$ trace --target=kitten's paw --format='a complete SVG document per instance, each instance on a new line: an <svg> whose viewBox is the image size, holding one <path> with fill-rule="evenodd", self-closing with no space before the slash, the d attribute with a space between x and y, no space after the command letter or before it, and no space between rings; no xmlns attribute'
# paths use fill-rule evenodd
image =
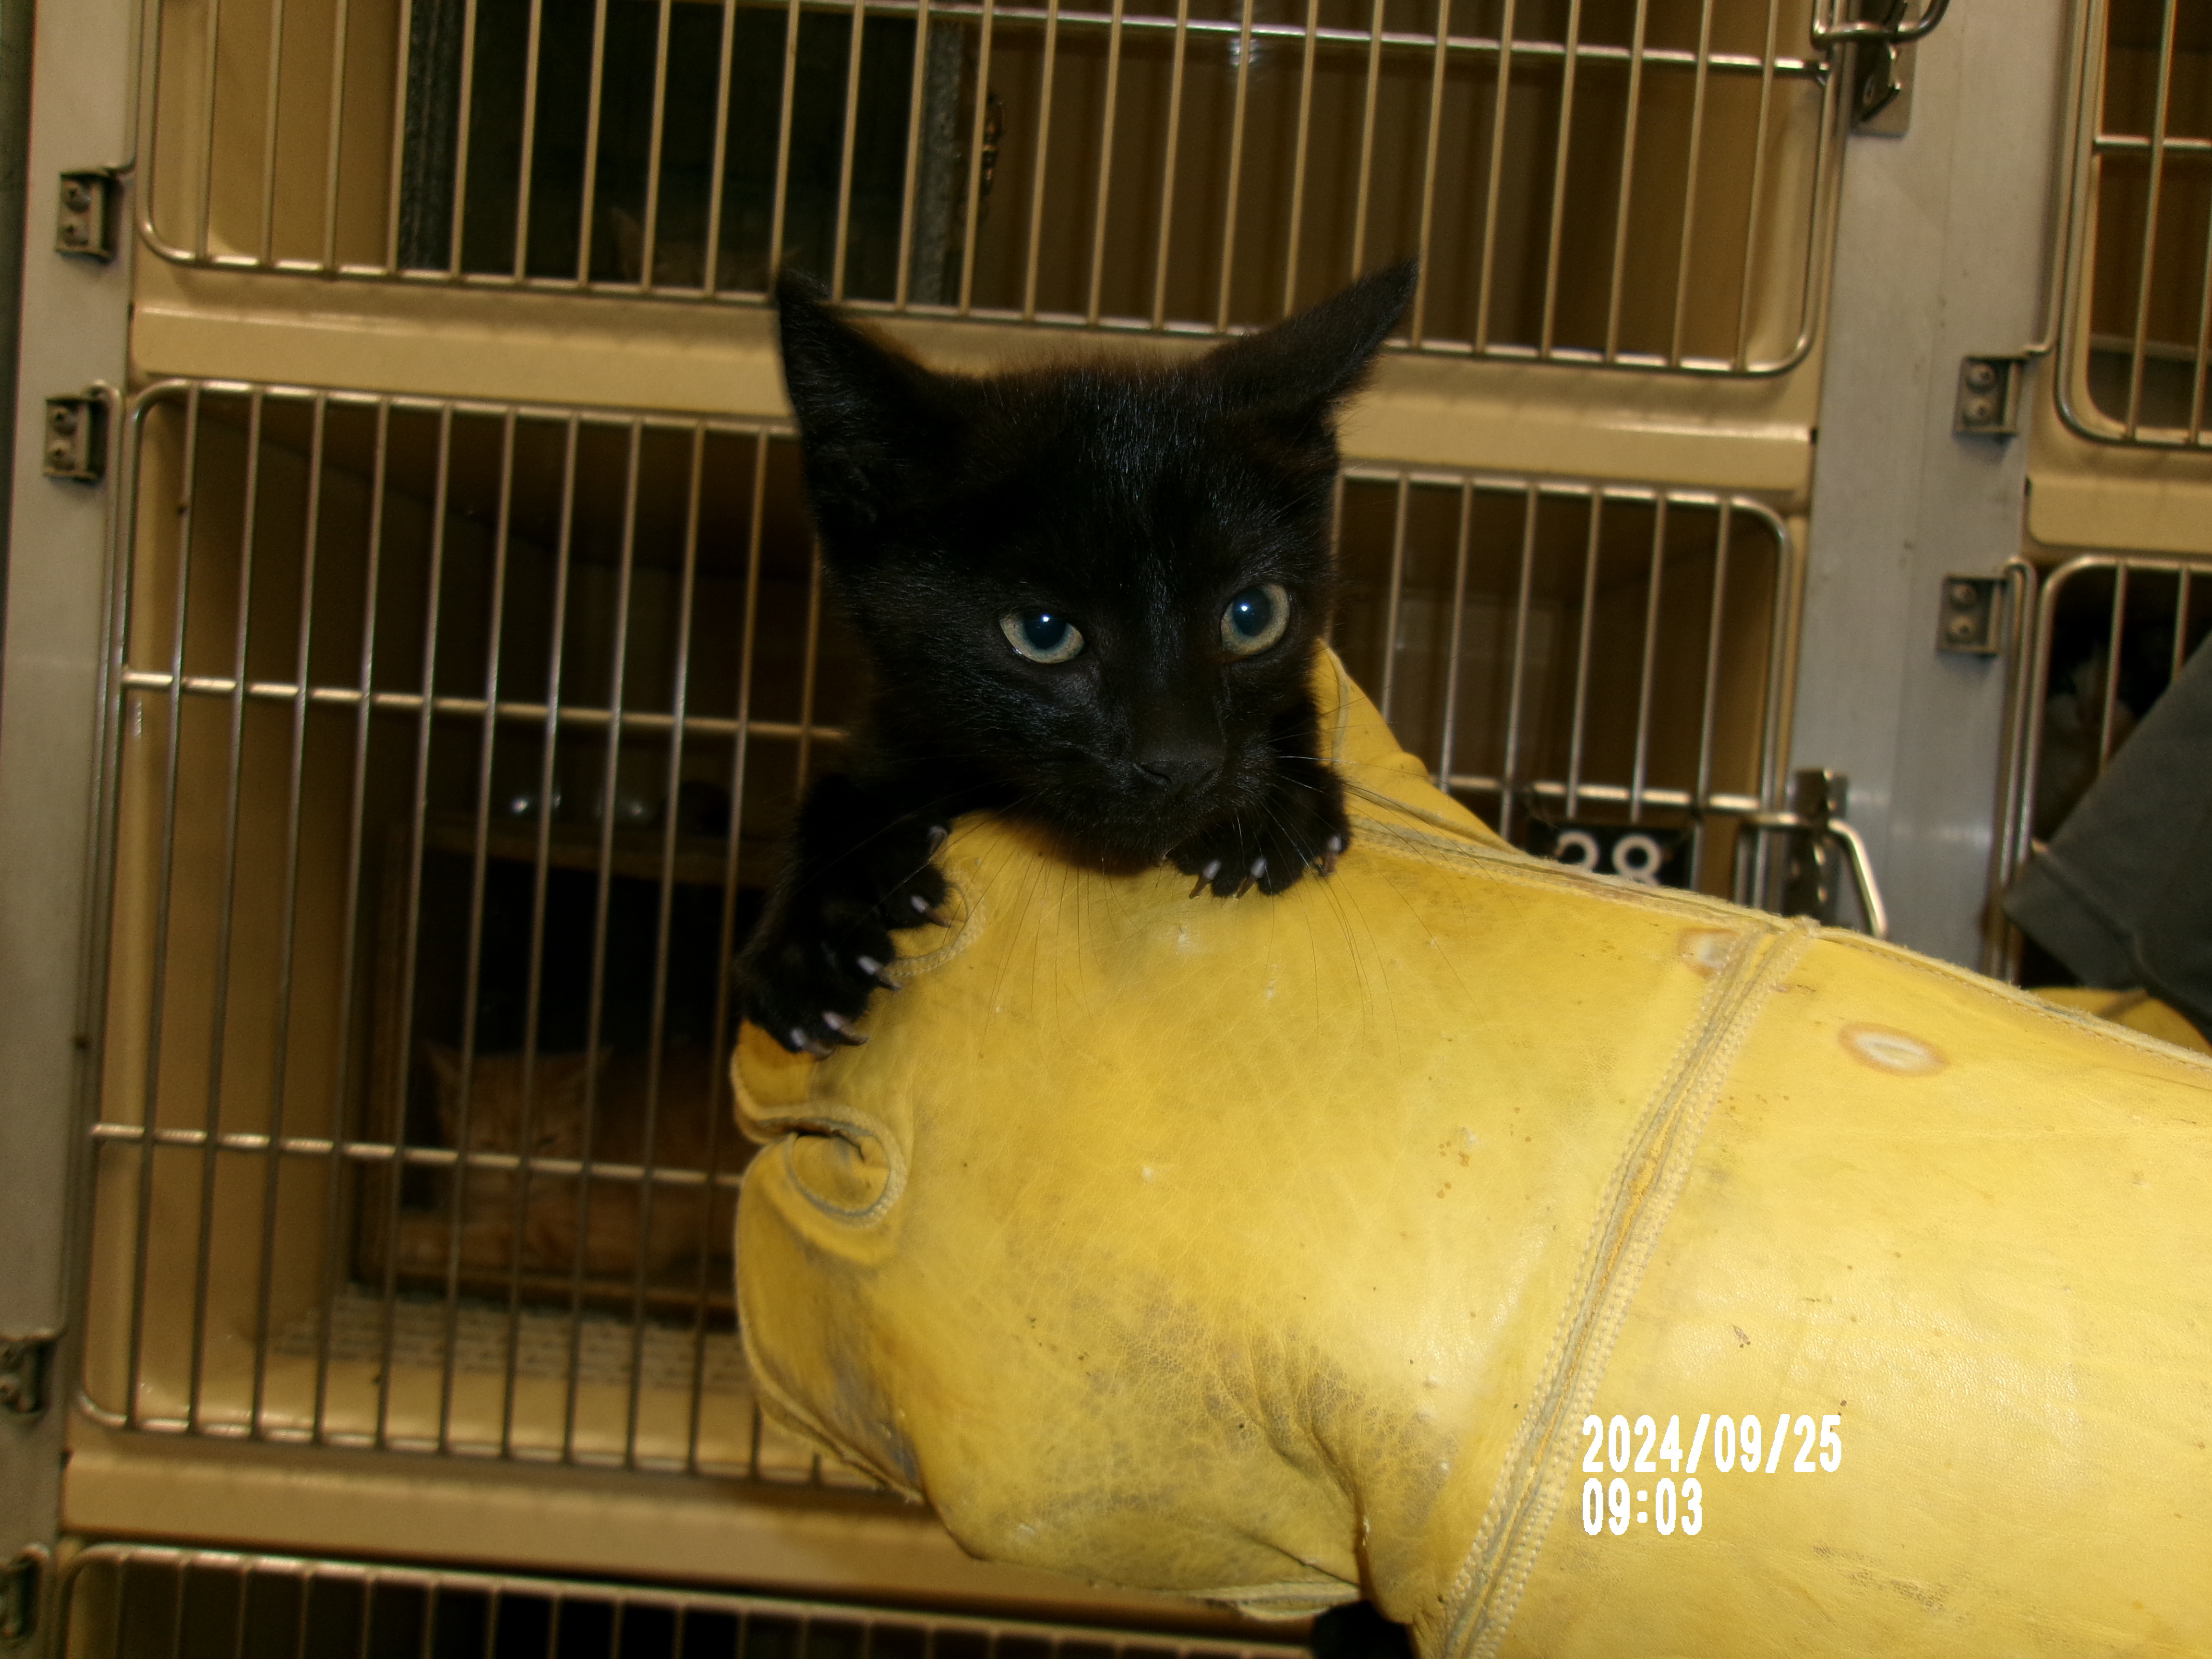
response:
<svg viewBox="0 0 2212 1659"><path fill-rule="evenodd" d="M898 957L895 933L944 924L940 910L950 888L929 858L945 837L943 826L919 826L875 836L869 846L787 879L738 964L741 1012L789 1050L823 1055L867 1041L857 1026L875 992L898 988L886 970Z"/></svg>
<svg viewBox="0 0 2212 1659"><path fill-rule="evenodd" d="M1338 780L1327 768L1310 763L1294 769L1288 763L1264 807L1216 824L1170 854L1177 868L1195 878L1191 896L1210 890L1218 897L1234 897L1254 887L1270 896L1285 890L1310 870L1328 876L1350 843L1351 830Z"/></svg>

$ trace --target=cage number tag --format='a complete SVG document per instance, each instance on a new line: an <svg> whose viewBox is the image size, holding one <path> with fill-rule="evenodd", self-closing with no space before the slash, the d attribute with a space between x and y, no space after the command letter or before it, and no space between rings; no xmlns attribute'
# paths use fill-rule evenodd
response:
<svg viewBox="0 0 2212 1659"><path fill-rule="evenodd" d="M1688 830L1573 821L1550 823L1537 821L1529 825L1528 851L1577 869L1620 877L1647 885L1686 887L1692 885L1689 856L1691 836Z"/></svg>

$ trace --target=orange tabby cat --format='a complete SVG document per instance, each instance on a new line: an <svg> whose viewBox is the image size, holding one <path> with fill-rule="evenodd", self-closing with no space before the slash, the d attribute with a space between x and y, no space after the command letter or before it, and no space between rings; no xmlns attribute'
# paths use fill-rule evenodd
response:
<svg viewBox="0 0 2212 1659"><path fill-rule="evenodd" d="M648 1184L635 1176L599 1172L607 1166L641 1166L646 1158L649 1055L539 1054L526 1099L523 1054L477 1054L469 1073L465 1133L470 1152L521 1155L523 1169L468 1167L453 1188L460 1212L459 1266L471 1272L507 1272L518 1261L525 1273L629 1277L642 1265L648 1277L728 1247L733 1233L735 1191L657 1181ZM714 1125L716 1070L704 1049L693 1047L663 1053L651 1151L655 1170L702 1170L713 1149L729 1172L750 1153L730 1124ZM454 1244L451 1212L403 1218L401 1264L414 1270L443 1270ZM434 1044L426 1054L437 1083L439 1118L446 1144L459 1148L464 1129L461 1055ZM592 1176L542 1165L583 1161L589 1097Z"/></svg>

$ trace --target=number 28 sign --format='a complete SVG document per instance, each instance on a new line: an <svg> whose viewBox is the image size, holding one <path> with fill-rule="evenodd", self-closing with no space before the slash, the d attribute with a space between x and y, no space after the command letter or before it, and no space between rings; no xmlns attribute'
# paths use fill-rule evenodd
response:
<svg viewBox="0 0 2212 1659"><path fill-rule="evenodd" d="M1549 823L1540 820L1530 823L1526 847L1529 852L1592 873L1615 876L1649 885L1690 887L1695 874L1690 865L1691 834L1686 829L1572 821Z"/></svg>

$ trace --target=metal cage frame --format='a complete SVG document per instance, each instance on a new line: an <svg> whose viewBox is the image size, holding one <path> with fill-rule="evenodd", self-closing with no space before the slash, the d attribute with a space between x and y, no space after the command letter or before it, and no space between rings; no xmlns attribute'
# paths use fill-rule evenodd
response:
<svg viewBox="0 0 2212 1659"><path fill-rule="evenodd" d="M165 164L156 119L164 0L143 0L138 114L141 159L134 227L146 248L184 268L304 276L495 293L598 294L678 302L765 306L765 291L721 287L714 271L729 125L731 21L740 9L781 10L787 21L768 270L781 263L792 149L793 70L801 14L853 20L830 289L835 298L864 312L1096 331L1218 337L1258 325L1230 320L1239 173L1253 50L1265 41L1303 52L1283 315L1296 309L1316 52L1322 45L1366 51L1366 88L1349 278L1388 250L1366 248L1367 205L1373 172L1378 66L1385 50L1427 53L1431 67L1419 215L1424 272L1398 351L1510 364L1544 363L1742 380L1784 376L1812 354L1825 310L1850 106L1847 46L1820 43L1820 6L1812 5L1812 41L1793 56L1778 39L1784 0L1765 0L1765 47L1758 56L1711 48L1715 0L1702 0L1696 47L1651 46L1640 35L1647 0L1635 7L1639 38L1626 47L1580 39L1583 0L1570 0L1563 40L1516 40L1507 0L1504 30L1490 37L1451 33L1451 0L1437 0L1437 28L1425 34L1385 27L1384 0L1371 0L1369 27L1322 27L1318 0L1305 0L1304 25L1255 20L1255 0L1236 0L1237 17L1193 17L1190 0L1177 0L1173 15L1132 15L1123 0L1080 9L1050 0L720 0L723 45L704 268L696 283L659 283L653 273L670 0L657 0L662 19L641 271L636 281L610 281L590 274L592 179L583 185L584 227L574 277L524 273L528 191L523 191L511 273L463 270L460 230L466 191L465 86L447 270L404 264L400 250L402 118L394 119L383 259L347 261L337 252L336 198L344 99L331 99L320 257L279 257L272 245L284 0L271 0L279 48L267 52L259 247L251 253L212 250L209 239L217 54L206 53L197 229L181 238L160 225L155 180ZM1148 315L1113 315L1102 309L1099 271L1108 240L1106 191L1118 137L1102 145L1086 307L1071 311L1040 307L1036 291L1045 165L1033 166L1022 305L980 306L973 296L978 218L995 151L981 98L972 99L957 300L928 303L910 295L924 51L915 47L895 296L885 301L846 295L846 254L853 199L854 117L861 70L860 20L912 16L924 36L933 16L977 26L984 74L999 21L1042 26L1047 80L1037 124L1041 157L1052 133L1051 65L1060 32L1101 31L1109 40L1104 130L1115 120L1115 89L1124 39L1170 35L1174 63ZM1629 76L1604 348L1559 343L1552 337L1567 206L1566 167L1577 74L1584 64L1626 64ZM1691 76L1690 172L1681 206L1671 346L1664 352L1623 348L1619 342L1641 81L1647 66ZM1562 64L1565 84L1553 152L1541 337L1535 343L1487 338L1510 77L1516 64ZM1686 352L1684 334L1709 84L1720 76L1756 76L1759 88L1735 348L1727 357ZM1170 318L1166 306L1186 47L1193 39L1220 39L1235 64L1227 222L1220 228L1218 297L1211 319ZM1499 65L1484 204L1480 289L1471 339L1439 338L1427 329L1430 240L1437 191L1442 99L1448 64L1480 61ZM1804 258L1787 273L1796 319L1786 345L1754 355L1752 338L1765 157L1776 86L1799 81L1820 87L1802 215ZM334 0L341 26L330 74L343 80L348 0ZM406 101L407 30L402 28L396 98ZM473 44L477 0L459 0ZM526 99L534 97L538 64L532 59ZM596 0L603 40L606 0Z"/></svg>
<svg viewBox="0 0 2212 1659"><path fill-rule="evenodd" d="M530 1576L374 1561L101 1540L76 1551L56 1574L53 1613L62 1644L82 1633L91 1644L125 1635L121 1581L135 1569L174 1575L177 1584L167 1646L129 1648L147 1659L176 1659L203 1648L204 1628L188 1646L185 1623L192 1577L229 1579L235 1586L232 1636L234 1650L319 1659L333 1650L310 1642L349 1632L316 1628L310 1613L315 1597L359 1610L358 1653L404 1651L416 1659L453 1650L458 1633L441 1625L441 1604L455 1607L485 1654L513 1650L502 1621L527 1622L549 1659L611 1659L642 1651L676 1659L711 1645L730 1659L750 1659L757 1623L784 1639L761 1644L791 1659L811 1659L817 1630L845 1638L828 1645L836 1655L914 1652L921 1659L950 1652L991 1659L1293 1659L1305 1650L1296 1645L1204 1637L1176 1631L1037 1621L553 1576ZM296 1601L287 1633L279 1617L253 1618L254 1591L261 1588ZM106 1659L112 1650L58 1645L56 1655ZM113 1575L117 1603L96 1607L101 1577ZM712 1625L727 1635L723 1642L701 1642L698 1626ZM588 1620L563 1619L571 1610L599 1614ZM408 1629L389 1615L410 1613Z"/></svg>
<svg viewBox="0 0 2212 1659"><path fill-rule="evenodd" d="M1602 813L1625 814L1632 823L1643 821L1644 811L1688 818L1694 860L1702 855L1707 819L1731 820L1756 828L1756 819L1779 805L1786 762L1799 610L1802 599L1802 549L1792 526L1768 504L1749 496L1706 490L1506 476L1354 462L1344 470L1348 483L1395 495L1395 515L1388 560L1388 638L1399 641L1403 635L1398 609L1406 589L1409 496L1419 489L1439 507L1457 494L1457 540L1450 556L1454 616L1464 619L1472 602L1468 593L1471 514L1480 499L1520 514L1517 545L1502 548L1495 563L1511 580L1498 585L1510 610L1492 606L1499 639L1511 639L1512 683L1503 706L1509 709L1504 766L1497 773L1450 770L1448 785L1463 794L1490 798L1509 829L1522 802L1561 805L1570 815L1587 802ZM681 1170L593 1166L587 1152L581 1164L414 1145L404 1132L396 1136L356 1133L342 1096L331 1105L332 1130L286 1131L282 1121L285 1091L281 1080L268 1097L269 1123L224 1128L216 1101L221 1089L220 1077L204 1086L208 1090L204 1121L199 1126L160 1124L155 1114L161 1094L158 986L150 992L154 1035L147 1040L143 1103L131 1113L95 1112L87 1132L96 1156L101 1149L141 1148L136 1177L128 1310L112 1309L104 1328L120 1313L128 1312L128 1368L120 1407L94 1388L95 1350L112 1357L98 1362L113 1367L114 1331L85 1343L85 1368L77 1381L78 1407L93 1420L118 1427L172 1434L210 1434L231 1439L265 1440L277 1444L321 1445L633 1468L666 1473L710 1473L781 1485L830 1486L854 1490L875 1490L865 1478L828 1464L764 1422L750 1400L750 1444L730 1454L702 1457L701 1396L704 1325L696 1327L690 1396L690 1429L685 1443L672 1449L639 1434L640 1395L646 1371L640 1345L646 1342L642 1302L634 1304L627 1334L629 1393L627 1438L580 1441L577 1418L577 1330L581 1304L574 1301L567 1316L569 1344L567 1415L557 1444L536 1431L518 1439L514 1399L520 1331L517 1303L510 1302L502 1364L506 1396L496 1434L455 1427L456 1344L461 1293L454 1267L448 1266L441 1316L443 1337L435 1363L442 1370L434 1427L395 1418L391 1411L395 1335L389 1282L385 1289L380 1352L367 1355L376 1365L374 1385L379 1390L374 1426L334 1425L324 1414L333 1374L331 1344L337 1297L346 1270L325 1262L322 1276L313 1422L299 1422L297 1407L264 1410L264 1379L269 1366L272 1328L267 1282L272 1241L277 1226L274 1194L280 1169L288 1161L318 1164L329 1172L331 1215L337 1214L340 1170L419 1167L428 1170L529 1170L581 1182L595 1178L632 1180L648 1191L704 1180ZM415 723L418 736L411 741L427 746L429 730L438 720L459 728L477 727L483 733L474 834L477 889L481 902L489 797L481 779L489 776L490 745L486 739L495 726L550 730L556 724L578 724L614 734L605 764L611 769L624 724L668 733L672 738L694 732L733 746L741 785L744 745L756 738L798 744L832 744L842 736L837 728L816 722L809 713L796 722L757 720L749 704L752 669L741 670L739 704L734 715L700 714L683 702L680 685L672 709L625 712L619 701L607 708L585 708L556 699L552 702L514 697L495 684L483 695L450 695L428 681L416 690L384 690L364 673L358 685L317 684L312 665L304 677L260 680L237 667L221 674L188 672L182 653L185 594L191 568L190 553L180 554L175 580L179 596L168 662L155 666L131 659L132 588L141 556L140 527L152 509L143 499L145 479L141 449L150 410L181 404L195 422L201 399L210 397L242 399L257 412L270 399L295 403L313 410L314 432L322 433L325 411L333 408L367 410L387 423L394 410L440 419L441 458L451 447L453 422L459 416L503 423L507 470L500 486L504 503L512 483L515 424L524 417L566 423L570 434L563 501L576 497L574 433L584 422L629 430L630 454L624 537L635 533L638 444L648 428L692 434L693 459L685 559L690 561L699 544L698 447L710 430L750 439L764 458L768 444L788 430L787 422L519 404L222 380L158 381L130 398L112 426L118 477L107 573L109 622L97 814L100 837L94 939L100 954L95 981L102 988L94 1000L100 1016L90 1037L100 1075L94 1079L94 1098L105 1102L114 1034L108 1030L108 1017L117 1006L114 950L118 927L125 730L136 700L154 700L172 710L167 731L167 827L160 845L163 883L175 855L176 711L185 700L227 709L233 747L228 810L232 827L225 832L235 849L240 784L237 732L249 705L291 714L290 798L283 939L289 940L297 925L301 734L311 710L351 715L357 769L372 714L385 713ZM252 1406L242 1417L227 1395L217 1400L222 1410L203 1412L201 1352L208 1340L210 1238L217 1214L211 1196L219 1158L262 1160L253 1179L263 1189L261 1212L250 1224L264 1236ZM1588 547L1577 549L1583 562L1578 617L1562 600L1556 605L1562 650L1573 649L1573 757L1564 775L1536 776L1512 746L1522 723L1540 512L1576 509L1578 504L1588 511ZM192 1350L185 1404L176 1413L142 1408L141 1368L146 1363L146 1338L142 1334L149 1270L143 1252L154 1247L155 1219L149 1205L155 1155L197 1160L201 1193ZM1643 641L1633 768L1624 778L1594 777L1582 769L1584 694L1589 684L1601 525L1609 511L1650 514L1650 529L1632 559L1644 561L1644 589L1634 589L1635 565L1627 566L1628 604L1617 624ZM1697 757L1694 782L1689 788L1656 782L1646 772L1653 722L1654 666L1661 617L1661 574L1681 552L1668 538L1668 511L1705 515L1713 527L1708 550L1711 584L1703 641L1692 643L1684 659L1701 663L1700 728L1692 737ZM1735 615L1739 631L1753 620L1765 654L1755 702L1756 755L1749 763L1751 789L1733 791L1715 781L1716 677L1723 658L1723 622ZM1726 612L1731 535L1740 530L1772 544L1772 565L1753 589L1763 611ZM350 836L345 902L348 929L357 926L365 819L358 769L349 809ZM761 499L767 489L765 465L756 463L745 616L749 640L758 610L751 594L757 588L763 541ZM1766 837L1754 835L1753 860L1735 860L1739 890L1748 870L1753 892L1763 890ZM411 817L418 892L427 797L418 771ZM814 558L806 659L812 660L817 618L821 616L820 563ZM613 835L611 815L603 814L592 834L599 842L601 885L612 868L608 850ZM303 642L313 602L312 588L303 586L299 618L275 621L275 633L297 629ZM239 664L244 664L247 617L254 603L241 587L235 627ZM1455 689L1462 655L1457 622L1452 623L1447 672ZM282 1021L289 1018L291 969L289 954L279 982L280 1055ZM225 855L232 860L221 914L228 919L237 906L235 851ZM1449 718L1431 768L1445 767L1456 753ZM534 831L542 878L550 815L540 814ZM1395 662L1395 644L1376 690L1387 710L1395 690L1388 663ZM348 932L338 959L356 961L362 940ZM738 817L733 807L728 841L735 859ZM158 948L150 957L157 980L165 957ZM1448 690L1444 708L1459 708L1457 690ZM309 477L320 479L321 460L311 459ZM249 514L240 532L249 543L254 519ZM158 925L166 927L167 898L163 896ZM673 847L673 815L670 817L665 845ZM673 864L663 864L664 896ZM471 923L473 941L481 935L481 919ZM245 500L255 501L249 471ZM325 1218L326 1244L337 1223ZM191 495L178 503L188 516ZM221 1028L222 1006L216 1001L216 1022ZM340 1050L339 1072L344 1073L345 1051ZM1690 544L1692 549L1708 546L1705 538ZM250 438L246 454L258 455ZM422 533L442 538L442 528ZM716 1445L732 1439L722 1431ZM428 522L442 526L446 520L434 517ZM195 422L186 436L198 430Z"/></svg>
<svg viewBox="0 0 2212 1659"><path fill-rule="evenodd" d="M2018 559L2006 568L2011 621L2006 655L2011 669L1996 830L1992 851L1983 971L2017 984L2020 977L2023 940L2001 908L2004 891L2039 850L2033 823L2045 732L2045 688L2051 673L2057 606L2069 584L2084 574L2110 572L2115 585L2107 641L2096 764L2100 775L2116 749L2114 714L2121 678L2128 585L2136 574L2170 576L2176 580L2178 615L2186 621L2194 587L2212 593L2212 557L2100 550L2079 551L2047 568ZM2168 674L2178 676L2186 658L2185 628L2176 628Z"/></svg>
<svg viewBox="0 0 2212 1659"><path fill-rule="evenodd" d="M2146 363L2169 354L2148 335L2160 199L2170 157L2181 156L2212 167L2212 136L2173 136L2166 128L2173 74L2175 20L2180 0L2165 0L2152 132L2146 134L2108 131L2104 125L2112 0L2077 0L2072 33L2072 65L2063 125L2065 186L2056 247L2057 270L2052 285L2056 351L2052 398L2066 430L2094 444L2134 449L2204 453L2212 443L2212 244L2204 252L2196 343L2185 355L2194 374L2190 416L2185 428L2146 426L2142 409ZM2133 334L2120 340L2130 362L2127 408L2118 419L2098 408L2088 391L2089 362L2098 340L2090 330L2105 160L2122 156L2144 156L2148 167L2148 198L2140 238Z"/></svg>

